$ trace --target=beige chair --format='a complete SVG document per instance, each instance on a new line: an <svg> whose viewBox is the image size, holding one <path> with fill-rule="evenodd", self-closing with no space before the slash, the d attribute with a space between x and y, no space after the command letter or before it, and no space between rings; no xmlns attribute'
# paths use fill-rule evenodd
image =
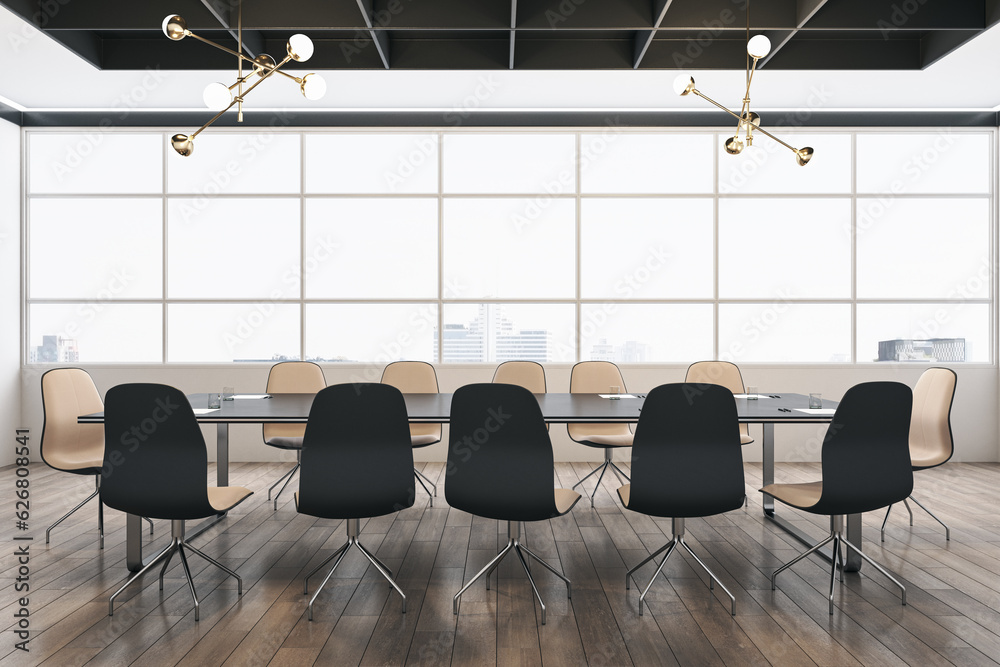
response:
<svg viewBox="0 0 1000 667"><path fill-rule="evenodd" d="M268 378L266 392L270 394L292 393L315 394L326 387L326 380L321 367L312 362L292 361L278 363L271 367ZM296 462L292 469L276 481L268 490L268 500L271 500L271 493L278 484L284 483L274 498L274 509L277 509L278 499L300 466L302 445L305 428L305 424L264 424L262 431L265 444L276 448L295 451L296 455Z"/></svg>
<svg viewBox="0 0 1000 667"><path fill-rule="evenodd" d="M917 471L937 467L947 462L953 456L954 446L950 415L957 383L957 375L953 370L945 368L929 368L921 376L913 389L913 406L909 434L909 446L912 470ZM950 529L945 523L918 501L910 494L910 499L946 529L946 540L950 540ZM892 506L889 505L881 529L881 540L884 541L885 528ZM903 502L909 514L909 524L913 526L913 515L906 498Z"/></svg>
<svg viewBox="0 0 1000 667"><path fill-rule="evenodd" d="M42 404L44 421L40 449L42 461L54 469L79 475L90 475L95 477L96 490L46 529L46 545L50 540L50 534L53 529L99 494L104 456L104 424L79 424L76 419L81 415L104 411L102 399L90 375L84 370L76 368L59 368L46 371L41 378ZM98 501L98 525L100 548L104 549L103 504ZM150 535L154 532L150 520Z"/></svg>
<svg viewBox="0 0 1000 667"><path fill-rule="evenodd" d="M547 392L545 373L541 364L531 361L508 361L500 364L496 370L492 382L496 383L513 384L524 387L534 394L543 394Z"/></svg>
<svg viewBox="0 0 1000 667"><path fill-rule="evenodd" d="M720 385L728 389L734 394L746 394L745 388L739 368L731 362L719 361L700 361L692 364L688 367L685 379L685 383L704 384L713 384ZM750 436L748 423L740 423L741 445L752 444L755 440Z"/></svg>
<svg viewBox="0 0 1000 667"><path fill-rule="evenodd" d="M423 393L438 393L438 383L435 369L431 364L420 361L400 361L388 364L383 371L381 383L396 387L402 394ZM411 444L413 448L425 447L440 442L442 437L442 425L433 423L410 423ZM414 472L417 480L431 498L430 504L433 508L433 497L437 496L437 485L415 467Z"/></svg>
<svg viewBox="0 0 1000 667"><path fill-rule="evenodd" d="M609 467L618 479L620 484L624 484L622 477L626 480L631 480L612 460L614 449L632 447L633 435L630 425L625 423L567 423L567 430L570 438L578 443L604 450L604 463L574 485L574 489L595 474L599 473L598 479L591 497L591 506L594 507L594 499L604 474ZM627 391L619 368L613 363L605 361L587 361L576 363L571 372L570 393L599 394L607 394L614 385L623 393Z"/></svg>

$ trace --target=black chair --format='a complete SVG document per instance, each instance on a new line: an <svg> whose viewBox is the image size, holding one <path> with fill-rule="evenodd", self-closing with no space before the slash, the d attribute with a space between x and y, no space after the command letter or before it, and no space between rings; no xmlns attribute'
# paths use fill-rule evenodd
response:
<svg viewBox="0 0 1000 667"><path fill-rule="evenodd" d="M488 590L490 574L511 550L518 556L541 607L541 623L545 625L545 607L530 572L525 556L531 557L566 583L567 597L571 597L571 581L523 545L520 540L520 522L545 520L563 515L570 511L581 496L572 490L552 488L553 457L551 444L537 400L526 388L517 385L488 383L465 385L454 392L450 415L450 442L447 459L445 493L448 505L479 516L508 522L508 544L453 597L453 613L458 614L460 596L477 580L485 574Z"/></svg>
<svg viewBox="0 0 1000 667"><path fill-rule="evenodd" d="M779 573L832 541L833 550L828 613L833 614L834 584L838 563L843 577L842 544L855 552L900 588L903 606L907 603L905 586L843 536L843 516L881 509L907 498L912 491L913 479L908 441L913 393L906 385L895 382L869 382L854 386L845 394L826 433L822 449L822 481L796 484L770 484L760 490L795 508L811 513L831 516L830 535L775 571L771 576L773 590Z"/></svg>
<svg viewBox="0 0 1000 667"><path fill-rule="evenodd" d="M653 516L672 518L672 539L626 573L626 589L630 588L631 577L640 568L665 550L666 554L639 599L639 614L642 615L644 598L676 546L682 546L710 576L710 589L716 581L731 599L731 613L735 616L735 597L685 542L685 518L710 516L737 509L743 505L745 494L740 428L734 396L728 388L713 384L678 383L658 386L647 395L636 429L632 450L632 481L618 489L622 504L630 510Z"/></svg>
<svg viewBox="0 0 1000 667"><path fill-rule="evenodd" d="M361 544L359 538L359 518L385 515L413 506L415 493L412 448L406 406L401 392L393 386L377 383L336 384L321 390L313 401L304 435L299 486L295 499L298 512L315 517L346 520L348 541L304 577L304 593L308 595L308 580L335 557L336 562L309 602L308 619L313 621L313 604L351 546L355 546L402 597L402 612L406 612L406 596L393 579L391 570Z"/></svg>
<svg viewBox="0 0 1000 667"><path fill-rule="evenodd" d="M175 388L159 384L126 384L113 387L107 393L105 403L105 448L100 489L102 502L109 507L132 514L172 521L172 538L169 544L110 597L108 615L113 615L115 598L151 568L163 561L159 577L162 591L164 574L174 553L179 554L195 608L195 620L199 620L199 603L185 554L187 549L234 577L238 583L238 592L242 595L242 580L237 574L192 546L184 538L184 520L205 518L226 512L253 494L250 490L239 486L207 487L206 475L208 463L206 445L192 409L184 394Z"/></svg>

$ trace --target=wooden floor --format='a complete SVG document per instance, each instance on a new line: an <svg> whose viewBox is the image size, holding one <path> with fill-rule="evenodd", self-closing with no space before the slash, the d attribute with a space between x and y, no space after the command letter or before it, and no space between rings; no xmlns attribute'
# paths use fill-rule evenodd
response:
<svg viewBox="0 0 1000 667"><path fill-rule="evenodd" d="M507 558L489 591L478 581L464 596L459 616L452 615L452 595L506 543L506 526L446 507L442 493L432 509L421 492L413 508L362 523L361 541L396 572L408 601L403 615L399 597L356 550L348 556L317 602L314 622L307 621L302 577L346 540L343 523L297 515L288 492L276 513L266 501L266 488L288 465L233 464L230 483L245 485L257 493L194 543L243 575L244 593L238 598L235 582L194 556L191 563L203 609L198 623L176 558L161 593L152 575L122 595L114 617L107 617L107 598L126 578L123 516L107 510L106 549L96 548L96 505L92 503L54 531L51 545L44 544L44 527L91 491L90 480L31 465L31 530L15 532L13 511L0 528L3 625L0 665L512 665L996 665L1000 652L1000 464L954 464L916 475L916 495L953 528L951 542L928 516L918 511L912 529L901 506L894 509L885 543L878 542L881 516L865 515L865 551L899 576L908 587L908 606L901 606L897 589L879 575L848 574L837 590L835 614L827 614L828 569L814 556L781 575L777 592L770 589L769 574L803 547L761 518L759 464L745 467L750 507L707 519L688 521L688 542L738 598L735 618L718 586L713 594L688 555L674 554L649 594L645 616L637 614L638 591L624 591L624 571L667 541L671 523L622 510L613 493L616 484L605 477L595 511L583 500L567 517L528 525L525 543L572 578L573 599L567 600L565 585L539 567L532 568L547 608L547 625L540 625L540 608L516 559ZM15 535L30 535L30 653L14 650L13 615L17 609L16 578ZM818 464L783 464L776 475L781 482L818 479ZM567 488L591 469L587 464L557 464L558 481ZM794 515L813 535L821 536L828 523L820 517ZM13 507L14 470L0 470L0 483ZM150 553L168 540L169 524L159 520ZM434 479L443 479L443 464L428 464L422 469ZM649 565L637 577L644 586L653 571Z"/></svg>

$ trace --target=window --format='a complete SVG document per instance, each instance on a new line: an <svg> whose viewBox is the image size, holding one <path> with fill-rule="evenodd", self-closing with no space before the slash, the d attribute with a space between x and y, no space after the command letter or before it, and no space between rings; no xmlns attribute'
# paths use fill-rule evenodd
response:
<svg viewBox="0 0 1000 667"><path fill-rule="evenodd" d="M581 129L213 130L189 159L167 150L167 131L27 130L25 174L27 362L227 363L301 359L363 364L357 378L376 381L380 365L400 358L459 364L528 359L556 364L601 358L623 363L686 363L710 357L760 363L863 363L888 358L994 363L995 130L958 129L898 130L788 129L781 136L792 144L814 146L817 156L803 169L783 147L763 137L739 157L725 154L721 131L606 127Z"/></svg>

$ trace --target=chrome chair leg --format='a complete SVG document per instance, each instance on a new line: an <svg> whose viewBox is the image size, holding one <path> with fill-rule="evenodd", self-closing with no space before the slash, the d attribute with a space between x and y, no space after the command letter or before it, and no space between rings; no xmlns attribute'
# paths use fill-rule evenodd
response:
<svg viewBox="0 0 1000 667"><path fill-rule="evenodd" d="M208 556L185 541L182 546L191 551L237 580L238 586L238 595L242 595L242 578L232 570L214 559Z"/></svg>
<svg viewBox="0 0 1000 667"><path fill-rule="evenodd" d="M200 604L196 592L193 580L186 557L184 553L184 545L182 541L178 545L178 551L191 596L193 598L194 606L195 622L199 621L199 610Z"/></svg>
<svg viewBox="0 0 1000 667"><path fill-rule="evenodd" d="M97 489L63 516L49 526L46 530L46 544L49 544L51 531L88 502L99 495L99 483L100 477L96 475L97 483ZM103 548L103 529L102 514L99 509L99 533L101 544L101 548Z"/></svg>
<svg viewBox="0 0 1000 667"><path fill-rule="evenodd" d="M883 520L880 531L880 538L881 542L885 542L885 528L893 505L889 505L887 508L886 514Z"/></svg>
<svg viewBox="0 0 1000 667"><path fill-rule="evenodd" d="M904 506L908 513L909 517L909 525L913 527L913 513L909 505L908 500L904 498L903 501Z"/></svg>
<svg viewBox="0 0 1000 667"><path fill-rule="evenodd" d="M150 537L152 537L154 533L154 524L152 520L147 517L141 517L149 524L150 530Z"/></svg>
<svg viewBox="0 0 1000 667"><path fill-rule="evenodd" d="M285 480L279 491L274 497L274 509L277 511L278 499L291 480L293 475L300 467L300 463L296 462L295 466L284 476L271 486L269 490L268 498L270 501L270 490L274 488L282 479Z"/></svg>
<svg viewBox="0 0 1000 667"><path fill-rule="evenodd" d="M710 577L710 590L715 589L711 584L713 581L719 585L731 600L731 615L735 616L735 597L716 575L714 574L689 546L683 538L679 538L679 543Z"/></svg>
<svg viewBox="0 0 1000 667"><path fill-rule="evenodd" d="M835 535L831 534L825 539L807 550L787 563L783 565L773 572L771 578L772 590L776 590L776 578L778 574L815 552L835 539Z"/></svg>
<svg viewBox="0 0 1000 667"><path fill-rule="evenodd" d="M910 499L936 521L944 527L946 532L946 541L950 541L950 529L945 523L922 504L914 497L910 495Z"/></svg>
<svg viewBox="0 0 1000 667"><path fill-rule="evenodd" d="M109 599L109 616L113 616L114 604L115 598L144 574L158 564L160 560L172 554L179 544L179 540L174 538L171 543L150 560L145 566L126 581Z"/></svg>
<svg viewBox="0 0 1000 667"><path fill-rule="evenodd" d="M525 572L535 596L541 607L541 624L546 625L546 608L531 574L524 556L519 548L515 545L514 550Z"/></svg>
<svg viewBox="0 0 1000 667"><path fill-rule="evenodd" d="M351 543L350 540L340 547L331 555L306 575L304 579L304 594L308 594L308 580L332 560L339 556L341 559L346 552ZM339 560L335 563L332 569L335 570L339 564Z"/></svg>
<svg viewBox="0 0 1000 667"><path fill-rule="evenodd" d="M897 586L901 591L901 601L902 605L906 606L906 591L905 586L894 577L885 569L848 540L842 539L841 541L845 544L847 548L854 551L873 567L880 572Z"/></svg>
<svg viewBox="0 0 1000 667"><path fill-rule="evenodd" d="M639 602L639 615L643 616L643 605L645 597L656 579L660 574L668 559L675 549L679 541L675 537L668 543L666 553L660 563L649 582L640 595Z"/></svg>
<svg viewBox="0 0 1000 667"><path fill-rule="evenodd" d="M285 481L294 474L298 467L298 463L287 472L281 476L278 480L269 487L268 491L268 495L267 499L271 501L271 493L275 487Z"/></svg>
<svg viewBox="0 0 1000 667"><path fill-rule="evenodd" d="M437 496L437 488L436 484L420 471L414 468L414 476L417 481L429 496L429 506L433 508L433 498ZM430 484L430 489L426 484Z"/></svg>
<svg viewBox="0 0 1000 667"><path fill-rule="evenodd" d="M670 547L674 540L672 540L664 545L656 551L649 555L638 564L627 572L625 578L626 590L630 590L630 580L633 574L644 565L653 559L669 547Z"/></svg>

